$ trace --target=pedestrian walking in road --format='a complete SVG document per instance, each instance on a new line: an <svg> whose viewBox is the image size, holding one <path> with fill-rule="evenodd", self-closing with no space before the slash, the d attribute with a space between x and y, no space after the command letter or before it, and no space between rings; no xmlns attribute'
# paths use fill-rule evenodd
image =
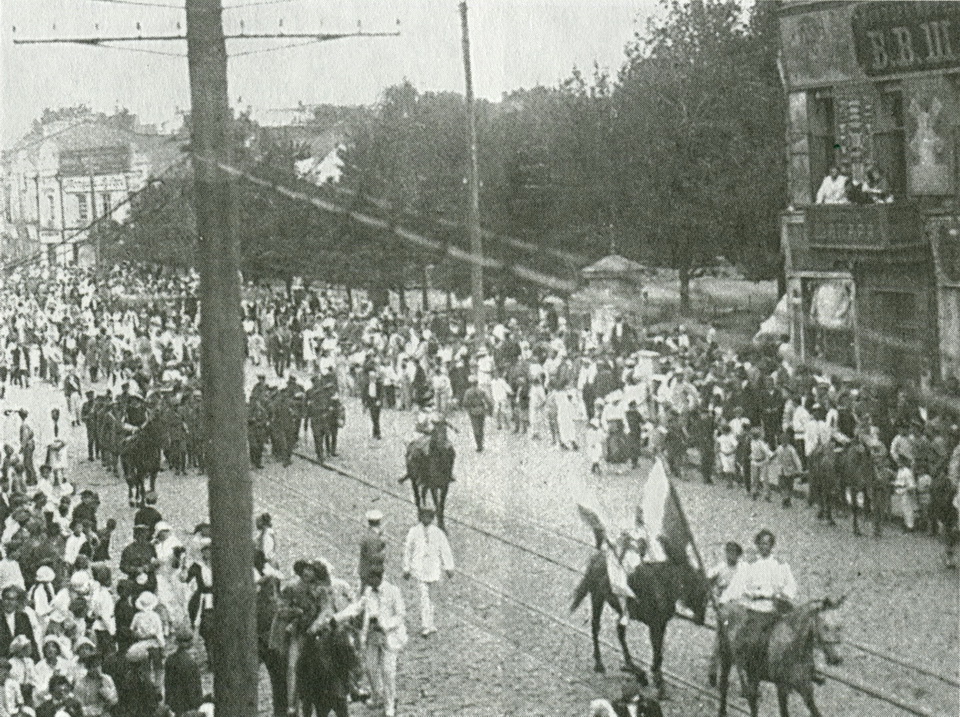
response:
<svg viewBox="0 0 960 717"><path fill-rule="evenodd" d="M21 422L19 430L20 449L21 457L25 472L28 485L35 485L37 481L36 469L34 463L34 454L36 445L34 432L28 421L28 410L20 408L18 412Z"/></svg>
<svg viewBox="0 0 960 717"><path fill-rule="evenodd" d="M384 391L383 380L376 368L372 366L367 369L363 386L363 404L370 415L372 430L372 437L377 440L381 439L380 417L383 404Z"/></svg>
<svg viewBox="0 0 960 717"><path fill-rule="evenodd" d="M476 450L479 454L484 448L484 434L486 417L493 413L493 404L488 394L478 387L478 381L476 376L471 375L468 379L469 386L463 396L463 407L470 419L473 434L475 439Z"/></svg>
<svg viewBox="0 0 960 717"><path fill-rule="evenodd" d="M359 600L336 615L337 621L342 621L363 613L363 632L366 636L366 655L367 667L371 680L372 702L367 705L375 709L383 705L385 717L394 717L396 713L396 676L399 653L407 643L407 633L405 625L405 608L401 592L398 588L384 579L381 571L375 570L369 575L370 582Z"/></svg>
<svg viewBox="0 0 960 717"><path fill-rule="evenodd" d="M382 527L383 513L377 509L372 509L366 512L366 518L368 525L367 530L360 544L359 571L361 590L370 583L370 575L378 570L382 574L385 565L386 553L386 544Z"/></svg>
<svg viewBox="0 0 960 717"><path fill-rule="evenodd" d="M406 580L412 576L418 581L420 590L420 604L421 636L425 638L436 632L435 617L431 594L433 587L441 578L441 572L445 572L449 580L453 578L454 564L451 548L444 532L434 524L435 510L429 507L422 507L419 512L419 522L410 529L406 537L403 555L403 575Z"/></svg>
<svg viewBox="0 0 960 717"><path fill-rule="evenodd" d="M256 531L254 535L255 548L263 553L265 560L274 567L277 567L276 556L276 540L275 533L272 523L272 517L270 513L264 512L258 516L255 523Z"/></svg>

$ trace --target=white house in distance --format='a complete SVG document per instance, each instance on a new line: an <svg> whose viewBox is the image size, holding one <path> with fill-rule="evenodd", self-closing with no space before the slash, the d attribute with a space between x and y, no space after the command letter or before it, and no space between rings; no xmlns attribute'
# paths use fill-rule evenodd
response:
<svg viewBox="0 0 960 717"><path fill-rule="evenodd" d="M161 135L152 127L140 125L135 116L124 113L112 116L92 113L79 118L42 123L2 155L2 228L3 242L0 246L0 262L37 261L46 264L86 263L95 260L95 249L88 241L91 227L108 217L121 223L128 215L131 196L184 157L182 135Z"/></svg>

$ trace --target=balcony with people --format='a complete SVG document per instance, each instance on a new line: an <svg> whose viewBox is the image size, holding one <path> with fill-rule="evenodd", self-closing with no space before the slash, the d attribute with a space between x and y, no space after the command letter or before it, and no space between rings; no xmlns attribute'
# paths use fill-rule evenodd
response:
<svg viewBox="0 0 960 717"><path fill-rule="evenodd" d="M811 249L878 251L915 247L922 242L922 217L916 202L899 200L891 190L889 182L881 170L872 166L867 168L860 183L855 181L834 165L824 178L816 194L815 203L803 208L802 213L794 212L790 223L796 224L799 213L803 227L800 239Z"/></svg>

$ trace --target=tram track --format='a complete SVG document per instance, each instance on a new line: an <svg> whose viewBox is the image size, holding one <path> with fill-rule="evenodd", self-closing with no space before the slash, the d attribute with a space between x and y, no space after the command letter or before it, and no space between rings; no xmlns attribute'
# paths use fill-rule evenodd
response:
<svg viewBox="0 0 960 717"><path fill-rule="evenodd" d="M891 705L903 712L921 717L932 717L939 713L909 698L888 692L855 676L830 669L823 669L825 676L832 681L856 693ZM457 516L447 516L447 522L461 526L488 539L511 548L552 566L577 575L582 574L582 569L550 554L551 551L531 546L500 534L484 526ZM302 452L296 452L299 458L405 504L413 505L411 498L368 477L338 465L325 464ZM477 576L469 576L480 586L500 594L500 598L517 602L523 608L567 629L589 636L589 631L546 612L537 606L525 605L514 596L506 594ZM849 646L888 664L906 668L926 677L951 686L957 682L947 675L898 659L886 659L882 653L855 645ZM539 533L555 537L589 550L594 550L593 544L536 522L514 517L506 518L501 514L500 519ZM670 681L715 700L717 695L683 676L670 674ZM618 646L608 641L604 641L608 648L618 650ZM310 494L302 494L302 499L315 502Z"/></svg>
<svg viewBox="0 0 960 717"><path fill-rule="evenodd" d="M588 645L590 629L575 624L514 595L462 567L458 567L456 576L464 578L472 585L490 594L500 603L509 603L545 622L587 639L581 644ZM566 681L584 685L593 689L595 684L574 671L561 672L521 642L510 636L506 630L501 630L467 617L465 609L454 602L454 610L460 614L460 620L504 641L519 651L546 666L549 671ZM690 678L671 670L663 669L664 676L668 683L696 694L700 698L714 702L719 698L714 692L697 684ZM301 530L309 534L320 535L326 544L349 561L355 557L346 554L342 547L331 533L304 519L292 517L288 519L299 524ZM343 519L336 512L321 504L317 497L302 489L284 484L284 490L297 496L301 503L308 503L311 508L335 521ZM606 652L605 657L608 661L620 659L620 646L614 641L601 637L600 642ZM748 711L733 695L731 690L730 710L746 715ZM472 529L489 538L497 536L458 519L454 521L451 517L450 521ZM295 454L304 460L331 470L331 472L348 477L345 472L321 464L301 454ZM382 491L402 502L413 502L391 491ZM635 657L635 661L649 669L649 661ZM355 479L376 490L376 486L357 478ZM550 564L558 565L555 561Z"/></svg>

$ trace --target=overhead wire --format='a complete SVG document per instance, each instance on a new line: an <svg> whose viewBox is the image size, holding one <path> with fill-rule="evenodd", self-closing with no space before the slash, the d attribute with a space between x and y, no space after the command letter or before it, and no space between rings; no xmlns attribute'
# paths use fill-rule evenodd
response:
<svg viewBox="0 0 960 717"><path fill-rule="evenodd" d="M95 2L111 4L124 5L165 9L173 9L184 10L186 6L181 4L159 3L149 2L145 0L91 0Z"/></svg>
<svg viewBox="0 0 960 717"><path fill-rule="evenodd" d="M255 49L241 52L233 52L229 53L229 58L232 59L245 56L273 52L307 46L324 42L324 39L315 38L310 40L302 42L292 43L276 47Z"/></svg>
<svg viewBox="0 0 960 717"><path fill-rule="evenodd" d="M141 53L164 56L182 58L187 58L187 54L183 53L154 50L130 46L121 46L102 43L98 43L95 47L114 50ZM73 44L84 45L88 45L88 43L78 43Z"/></svg>

